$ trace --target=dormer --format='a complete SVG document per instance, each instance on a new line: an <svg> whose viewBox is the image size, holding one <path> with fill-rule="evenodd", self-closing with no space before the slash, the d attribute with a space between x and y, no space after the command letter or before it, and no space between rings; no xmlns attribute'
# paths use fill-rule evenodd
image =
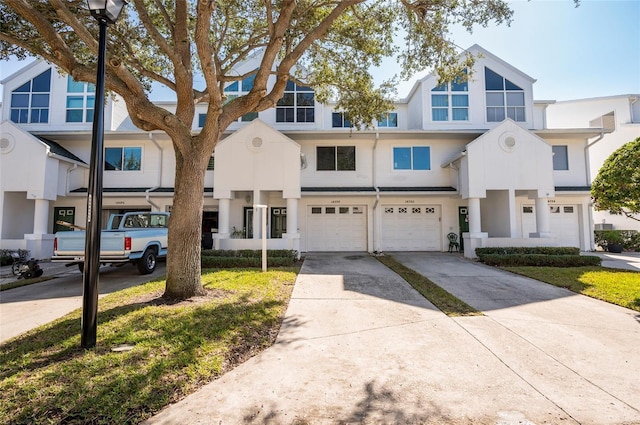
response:
<svg viewBox="0 0 640 425"><path fill-rule="evenodd" d="M90 131L92 127L95 99L95 88L93 84L74 81L70 75L59 72L56 67L42 60L37 60L1 81L4 86L3 99L2 120L8 120L28 131L53 131L57 130L72 131L81 130ZM108 122L111 111L111 100L109 96L105 110L105 121Z"/></svg>
<svg viewBox="0 0 640 425"><path fill-rule="evenodd" d="M535 80L476 44L467 50L476 58L473 69L466 72L470 75L467 81L461 80L440 84L436 74L430 74L417 82L408 98L409 110L422 112L419 116L415 111L411 117L411 127L432 130L492 129L508 118L525 128L530 129L534 127L533 84Z"/></svg>

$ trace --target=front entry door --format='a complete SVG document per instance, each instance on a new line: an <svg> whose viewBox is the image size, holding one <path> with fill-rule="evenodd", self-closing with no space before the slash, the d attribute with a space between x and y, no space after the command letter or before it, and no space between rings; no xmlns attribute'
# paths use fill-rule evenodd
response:
<svg viewBox="0 0 640 425"><path fill-rule="evenodd" d="M469 230L468 207L459 207L459 224L460 234L459 232L460 251L463 252L464 250L463 233L468 232Z"/></svg>
<svg viewBox="0 0 640 425"><path fill-rule="evenodd" d="M244 217L243 226L245 230L244 238L248 239L252 239L253 237L253 213L254 211L252 207L244 207Z"/></svg>
<svg viewBox="0 0 640 425"><path fill-rule="evenodd" d="M283 207L281 208L271 208L271 238L282 238L283 233L286 233L286 229L287 209Z"/></svg>
<svg viewBox="0 0 640 425"><path fill-rule="evenodd" d="M71 231L74 229L70 227L56 223L59 221L63 221L72 225L75 224L75 207L54 207L54 215L53 232L55 233L59 231Z"/></svg>

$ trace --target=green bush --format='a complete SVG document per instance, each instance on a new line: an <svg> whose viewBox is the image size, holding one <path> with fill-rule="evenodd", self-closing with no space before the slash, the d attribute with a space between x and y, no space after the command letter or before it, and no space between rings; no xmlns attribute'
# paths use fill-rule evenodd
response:
<svg viewBox="0 0 640 425"><path fill-rule="evenodd" d="M594 230L594 242L605 250L608 243L613 243L617 242L622 244L624 249L630 251L640 252L640 233L635 230Z"/></svg>
<svg viewBox="0 0 640 425"><path fill-rule="evenodd" d="M531 254L550 255L579 255L580 251L579 248L573 247L487 247L483 248L476 248L475 252L478 257L482 259L486 255L494 254L505 255Z"/></svg>
<svg viewBox="0 0 640 425"><path fill-rule="evenodd" d="M262 259L258 257L237 256L233 257L215 256L202 256L202 268L260 268L262 265ZM267 256L267 267L291 267L296 265L297 259L290 257L271 257Z"/></svg>
<svg viewBox="0 0 640 425"><path fill-rule="evenodd" d="M20 259L24 261L30 259L30 251L21 249L16 250L8 249L0 249L0 266L8 265L13 263L14 259L13 260L12 254L16 252L18 253Z"/></svg>
<svg viewBox="0 0 640 425"><path fill-rule="evenodd" d="M597 256L569 255L522 254L513 254L509 255L495 254L486 254L481 257L481 261L487 265L503 267L516 266L560 267L570 267L599 266L601 263L601 258Z"/></svg>

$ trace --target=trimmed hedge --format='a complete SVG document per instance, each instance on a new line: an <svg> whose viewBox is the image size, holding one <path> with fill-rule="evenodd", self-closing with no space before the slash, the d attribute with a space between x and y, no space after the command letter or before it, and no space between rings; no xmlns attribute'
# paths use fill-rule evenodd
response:
<svg viewBox="0 0 640 425"><path fill-rule="evenodd" d="M262 268L262 261L261 257L242 257L238 256L234 257L214 256L202 256L201 262L202 268ZM291 267L296 265L297 261L295 258L287 257L271 257L267 256L267 267Z"/></svg>
<svg viewBox="0 0 640 425"><path fill-rule="evenodd" d="M479 258L484 263L491 266L507 267L510 266L527 266L550 267L571 267L594 266L600 266L601 262L601 258L597 256L579 255L555 255L533 254L513 254L509 255L493 254L486 254Z"/></svg>
<svg viewBox="0 0 640 425"><path fill-rule="evenodd" d="M486 247L482 248L476 248L475 252L477 256L481 258L486 255L496 254L501 255L517 255L521 254L528 255L538 254L543 255L560 255L558 256L571 255L576 256L580 254L579 248L575 247Z"/></svg>
<svg viewBox="0 0 640 425"><path fill-rule="evenodd" d="M201 255L204 257L217 257L240 258L262 258L262 250L202 250ZM274 257L291 258L297 260L298 253L294 250L267 250L267 257Z"/></svg>
<svg viewBox="0 0 640 425"><path fill-rule="evenodd" d="M201 256L201 264L202 268L262 268L262 250L203 250ZM298 253L294 250L267 250L267 267L291 267L298 265Z"/></svg>

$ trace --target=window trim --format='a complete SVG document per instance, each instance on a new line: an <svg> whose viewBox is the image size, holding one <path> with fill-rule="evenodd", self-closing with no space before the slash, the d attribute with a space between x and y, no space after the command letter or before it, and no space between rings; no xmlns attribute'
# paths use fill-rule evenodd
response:
<svg viewBox="0 0 640 425"><path fill-rule="evenodd" d="M393 172L410 172L419 171L417 172L432 171L431 162L431 146L419 145L396 145L392 146L391 159L391 167ZM410 156L409 158L410 164L410 168L396 168L396 162L395 157L396 153L396 149L409 149ZM416 163L414 150L417 148L426 148L428 151L428 168L415 168L415 163Z"/></svg>
<svg viewBox="0 0 640 425"><path fill-rule="evenodd" d="M357 150L355 145L323 145L321 146L316 146L316 172L333 171L357 171ZM353 169L349 168L339 168L339 152L338 152L340 148L348 149L353 151ZM333 168L324 168L320 169L319 152L320 149L333 149Z"/></svg>
<svg viewBox="0 0 640 425"><path fill-rule="evenodd" d="M141 172L143 171L144 150L143 146L108 146L104 148L103 167L104 172ZM139 169L107 169L106 165L107 163L107 154L106 156L107 149L121 149L121 164L124 165L125 161L125 157L124 157L126 149L140 149Z"/></svg>

